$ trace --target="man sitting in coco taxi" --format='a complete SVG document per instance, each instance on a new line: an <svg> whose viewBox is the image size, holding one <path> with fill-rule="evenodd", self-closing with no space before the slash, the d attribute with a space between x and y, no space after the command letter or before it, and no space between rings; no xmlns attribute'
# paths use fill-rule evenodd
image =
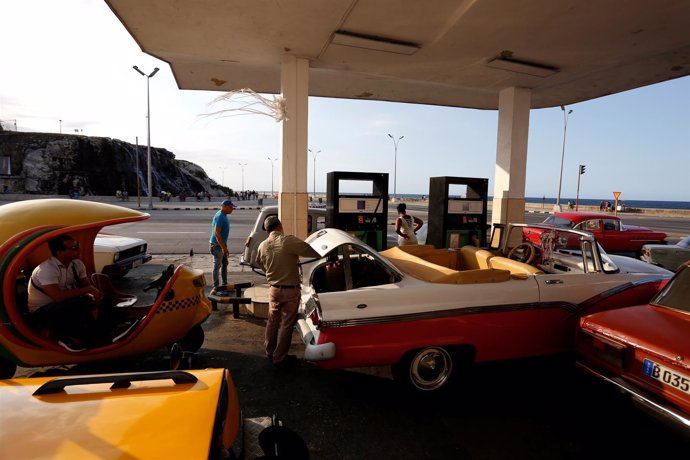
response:
<svg viewBox="0 0 690 460"><path fill-rule="evenodd" d="M92 345L99 340L98 313L98 305L103 299L103 293L91 284L84 263L79 259L80 251L80 244L69 235L61 235L47 242L52 256L33 269L28 288L28 309L37 325L56 331L60 345L70 351L83 351L86 345Z"/></svg>

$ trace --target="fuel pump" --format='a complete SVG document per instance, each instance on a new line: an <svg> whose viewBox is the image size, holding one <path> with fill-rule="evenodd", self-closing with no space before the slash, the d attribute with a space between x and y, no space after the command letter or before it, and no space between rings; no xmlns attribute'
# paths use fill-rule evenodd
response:
<svg viewBox="0 0 690 460"><path fill-rule="evenodd" d="M488 178L447 177L430 177L429 195L427 244L432 244L438 248L458 248L465 245L486 246L487 232L487 210Z"/></svg>
<svg viewBox="0 0 690 460"><path fill-rule="evenodd" d="M327 174L327 191L326 226L343 230L350 233L363 241L373 248L379 251L386 250L388 202L388 173L349 172L335 171Z"/></svg>

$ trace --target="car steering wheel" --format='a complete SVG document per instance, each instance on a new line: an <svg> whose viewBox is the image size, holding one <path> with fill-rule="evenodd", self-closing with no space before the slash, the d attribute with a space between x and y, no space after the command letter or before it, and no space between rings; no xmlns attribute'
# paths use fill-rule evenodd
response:
<svg viewBox="0 0 690 460"><path fill-rule="evenodd" d="M511 249L507 257L510 259L529 264L534 260L536 253L536 249L531 242L524 242L519 245Z"/></svg>

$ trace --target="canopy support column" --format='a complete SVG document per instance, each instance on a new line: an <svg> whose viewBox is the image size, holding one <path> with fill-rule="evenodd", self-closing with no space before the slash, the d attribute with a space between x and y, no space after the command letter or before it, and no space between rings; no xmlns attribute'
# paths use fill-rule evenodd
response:
<svg viewBox="0 0 690 460"><path fill-rule="evenodd" d="M499 93L499 110L496 163L492 209L492 225L498 223L505 224L509 222L518 223L524 223L526 167L530 110L531 102L531 90L524 88L511 87L503 90Z"/></svg>
<svg viewBox="0 0 690 460"><path fill-rule="evenodd" d="M308 205L307 182L308 160L307 152L308 148L308 110L309 60L287 55L283 59L281 69L281 95L285 99L287 119L283 121L282 140L281 176L278 205L279 209L279 217L282 223L286 234L292 234L303 239L307 237L307 213Z"/></svg>

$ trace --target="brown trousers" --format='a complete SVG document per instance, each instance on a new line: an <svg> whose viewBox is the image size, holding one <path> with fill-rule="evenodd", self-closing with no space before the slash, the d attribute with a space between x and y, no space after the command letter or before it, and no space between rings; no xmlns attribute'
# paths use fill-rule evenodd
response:
<svg viewBox="0 0 690 460"><path fill-rule="evenodd" d="M297 314L300 302L301 290L299 286L294 288L285 288L269 287L269 303L268 320L265 333L265 348L267 357L272 358L273 363L281 362L287 356L291 343L293 330L297 319Z"/></svg>

